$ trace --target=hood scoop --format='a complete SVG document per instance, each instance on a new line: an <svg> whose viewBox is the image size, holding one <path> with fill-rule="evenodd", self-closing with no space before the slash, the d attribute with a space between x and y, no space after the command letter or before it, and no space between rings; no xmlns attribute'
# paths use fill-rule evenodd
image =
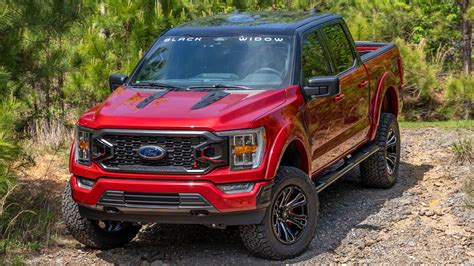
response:
<svg viewBox="0 0 474 266"><path fill-rule="evenodd" d="M223 91L213 91L204 96L200 101L193 106L192 107L191 109L194 110L206 107L224 98L229 95L230 95L230 93Z"/></svg>
<svg viewBox="0 0 474 266"><path fill-rule="evenodd" d="M162 96L166 95L169 91L170 90L164 90L155 93L149 96L142 101L136 106L138 109L142 109L155 100L162 97Z"/></svg>

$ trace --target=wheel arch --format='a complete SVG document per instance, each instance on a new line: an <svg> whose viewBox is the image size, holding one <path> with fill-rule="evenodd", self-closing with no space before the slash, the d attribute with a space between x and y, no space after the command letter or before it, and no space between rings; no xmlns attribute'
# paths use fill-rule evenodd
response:
<svg viewBox="0 0 474 266"><path fill-rule="evenodd" d="M372 101L371 114L371 122L372 126L369 135L372 141L375 137L376 132L379 124L381 113L385 112L394 114L397 118L400 110L399 99L399 91L395 88L399 87L397 84L397 77L392 73L387 71L383 74L378 83L376 91Z"/></svg>
<svg viewBox="0 0 474 266"><path fill-rule="evenodd" d="M283 129L279 133L270 152L270 157L268 167L266 173L266 178L273 178L276 174L279 167L283 165L298 168L310 176L311 168L309 150L309 145L303 141L305 139L305 134L299 130L295 130L293 126L288 126ZM293 131L288 129L293 128Z"/></svg>
<svg viewBox="0 0 474 266"><path fill-rule="evenodd" d="M280 161L279 166L289 166L297 168L303 171L309 175L309 162L308 157L303 144L299 139L295 139L287 145L281 157Z"/></svg>

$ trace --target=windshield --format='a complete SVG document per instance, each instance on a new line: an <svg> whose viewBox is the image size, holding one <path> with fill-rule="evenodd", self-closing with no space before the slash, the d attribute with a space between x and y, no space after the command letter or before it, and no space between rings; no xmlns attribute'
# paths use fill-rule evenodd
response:
<svg viewBox="0 0 474 266"><path fill-rule="evenodd" d="M284 36L197 37L165 37L161 38L151 49L131 79L131 85L138 85L142 83L163 83L181 87L222 85L237 85L263 89L277 89L289 86L292 65L294 37Z"/></svg>

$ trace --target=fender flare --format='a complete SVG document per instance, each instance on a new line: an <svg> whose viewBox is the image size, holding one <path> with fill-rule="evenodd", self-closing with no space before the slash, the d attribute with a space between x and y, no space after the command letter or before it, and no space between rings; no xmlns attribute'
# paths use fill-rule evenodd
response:
<svg viewBox="0 0 474 266"><path fill-rule="evenodd" d="M399 106L399 92L394 88L398 88L397 81L397 77L391 72L385 71L379 80L375 94L372 101L370 113L371 129L369 133L370 140L373 140L375 137L379 122L381 113L382 105L386 94L390 92L390 97L391 101L390 104L393 111L396 116L398 116Z"/></svg>
<svg viewBox="0 0 474 266"><path fill-rule="evenodd" d="M273 178L276 174L280 165L283 156L290 144L295 143L301 158L302 170L310 176L311 170L311 166L309 150L309 144L305 144L304 139L308 139L305 137L305 133L301 130L294 124L287 124L280 129L273 142L273 146L270 149L266 172L264 178L269 179Z"/></svg>

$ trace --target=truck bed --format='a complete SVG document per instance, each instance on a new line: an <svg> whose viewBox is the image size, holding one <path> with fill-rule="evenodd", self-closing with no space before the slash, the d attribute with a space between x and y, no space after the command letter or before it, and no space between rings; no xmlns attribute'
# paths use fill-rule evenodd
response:
<svg viewBox="0 0 474 266"><path fill-rule="evenodd" d="M374 42L357 41L355 42L356 48L363 62L366 62L386 52L387 52L396 47L396 45L392 43Z"/></svg>
<svg viewBox="0 0 474 266"><path fill-rule="evenodd" d="M399 52L395 44L391 43L375 42L366 42L358 41L354 43L362 61L367 68L369 74L372 78L376 79L378 84L385 75L385 73L390 73L397 77L400 84L403 84L403 71L402 62L400 57ZM372 87L371 97L375 95L375 91L378 87ZM397 89L401 90L401 86Z"/></svg>

